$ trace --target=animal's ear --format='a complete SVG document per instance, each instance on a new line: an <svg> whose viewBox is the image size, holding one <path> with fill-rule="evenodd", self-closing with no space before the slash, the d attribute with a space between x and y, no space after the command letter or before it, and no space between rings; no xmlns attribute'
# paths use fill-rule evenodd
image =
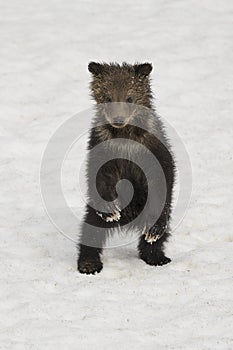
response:
<svg viewBox="0 0 233 350"><path fill-rule="evenodd" d="M140 75L148 76L152 70L152 64L148 63L144 63L142 64L138 64L134 65L135 74Z"/></svg>
<svg viewBox="0 0 233 350"><path fill-rule="evenodd" d="M102 73L103 69L103 65L99 63L94 62L90 62L88 65L88 69L93 75L97 75Z"/></svg>

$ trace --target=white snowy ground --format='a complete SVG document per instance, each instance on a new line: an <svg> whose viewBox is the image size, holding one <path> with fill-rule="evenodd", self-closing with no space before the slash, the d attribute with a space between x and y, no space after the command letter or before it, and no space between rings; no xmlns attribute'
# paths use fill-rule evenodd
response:
<svg viewBox="0 0 233 350"><path fill-rule="evenodd" d="M233 43L233 4L231 0L110 1L32 0L1 0L0 7L0 81L1 121L0 126L1 168L0 175L1 197L0 221L1 225L0 288L1 318L0 349L7 349L178 349L233 349L233 293L232 282L233 262L232 201L233 167L232 154L233 142L232 55ZM167 247L167 253L172 259L172 264L156 268L148 266L138 259L134 245L105 251L103 272L96 276L81 275L76 270L76 252L74 243L57 232L45 213L40 196L39 179L40 160L49 138L60 124L73 114L90 106L87 65L89 60L120 61L132 62L148 60L154 63L153 86L157 101L157 109L178 132L186 145L192 163L193 175L193 190L191 202L186 217L174 233Z"/></svg>

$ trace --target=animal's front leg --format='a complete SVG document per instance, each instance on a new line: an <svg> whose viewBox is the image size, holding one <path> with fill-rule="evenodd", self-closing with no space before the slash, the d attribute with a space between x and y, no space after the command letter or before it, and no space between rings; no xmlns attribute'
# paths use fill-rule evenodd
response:
<svg viewBox="0 0 233 350"><path fill-rule="evenodd" d="M97 208L96 213L103 221L108 222L118 222L121 217L121 211L119 199L117 198L117 194L116 189L117 179L116 172L110 173L101 171L98 176L96 184L96 188L101 198L101 202L97 202Z"/></svg>
<svg viewBox="0 0 233 350"><path fill-rule="evenodd" d="M168 236L168 228L169 224L167 219L165 218L167 217L162 217L158 219L158 220L155 224L150 227L148 227L145 225L143 232L144 238L145 236L145 241L151 244L158 241L159 240L163 237L166 236Z"/></svg>
<svg viewBox="0 0 233 350"><path fill-rule="evenodd" d="M121 211L120 206L118 203L118 201L115 201L110 204L111 203L106 203L104 210L105 211L98 211L97 209L96 213L103 221L108 222L118 222L121 218Z"/></svg>

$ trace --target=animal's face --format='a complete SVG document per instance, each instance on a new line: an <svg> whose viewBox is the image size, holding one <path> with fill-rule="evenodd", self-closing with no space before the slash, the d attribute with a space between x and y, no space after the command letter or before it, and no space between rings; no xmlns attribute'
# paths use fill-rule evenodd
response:
<svg viewBox="0 0 233 350"><path fill-rule="evenodd" d="M142 105L149 108L151 107L151 98L152 98L149 81L149 75L152 69L152 65L148 63L131 65L124 63L122 65L114 64L103 64L91 62L88 67L89 71L93 74L93 80L91 84L92 95L101 109L101 113L105 116L106 121L116 128L121 128L128 124L135 115L137 107L137 105Z"/></svg>

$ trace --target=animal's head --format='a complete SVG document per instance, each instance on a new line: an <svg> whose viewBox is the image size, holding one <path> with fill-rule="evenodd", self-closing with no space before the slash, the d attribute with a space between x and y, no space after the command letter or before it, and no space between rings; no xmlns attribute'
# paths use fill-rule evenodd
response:
<svg viewBox="0 0 233 350"><path fill-rule="evenodd" d="M107 122L116 128L121 128L130 123L136 112L137 105L141 105L150 108L151 106L152 93L151 93L149 76L153 66L149 63L131 65L124 63L121 65L113 63L108 64L102 63L91 62L88 66L89 71L92 73L93 79L91 83L91 89L92 95L98 105L101 105L101 110Z"/></svg>

